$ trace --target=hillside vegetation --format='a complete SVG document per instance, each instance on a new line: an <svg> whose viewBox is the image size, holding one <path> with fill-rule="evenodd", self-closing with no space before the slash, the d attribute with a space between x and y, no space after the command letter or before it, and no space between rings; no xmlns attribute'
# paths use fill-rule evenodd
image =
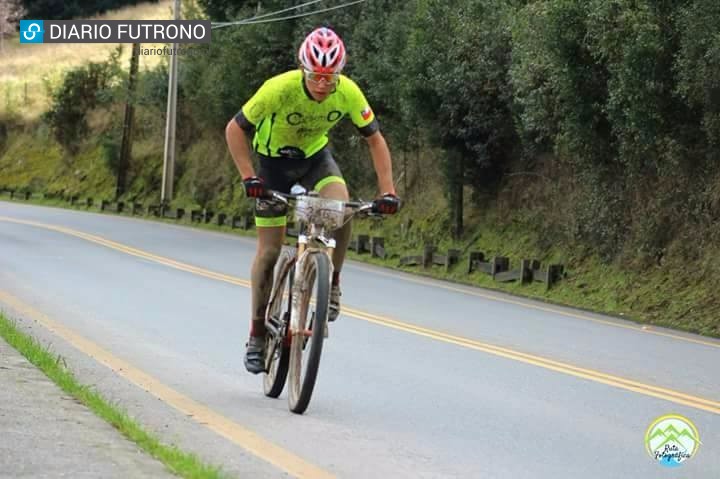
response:
<svg viewBox="0 0 720 479"><path fill-rule="evenodd" d="M18 35L6 40L4 50L0 57L0 115L6 116L19 115L26 121L36 120L41 114L49 108L49 91L61 84L65 72L89 61L104 61L119 45L111 44L20 44ZM95 19L118 20L156 19L160 20L172 18L172 0L162 0L155 3L145 3L140 5L121 8L104 14L85 18ZM154 68L163 58L159 56L141 56L140 61L140 69ZM126 65L129 60L130 48L124 48L121 59ZM44 19L48 19L48 15L38 15Z"/></svg>
<svg viewBox="0 0 720 479"><path fill-rule="evenodd" d="M326 21L346 39L349 55L347 73L364 88L392 148L398 191L406 202L402 214L381 224L358 224L356 230L385 236L393 267L400 255L419 252L425 242L461 249L465 262L470 251L564 263L568 275L555 287L498 285L479 274L467 276L460 265L447 277L695 332L720 336L720 296L713 289L719 282L720 136L720 4L715 1L543 0L539 1L459 0L370 1L332 12L280 22L237 26L214 31L212 44L181 59L178 112L178 157L174 206L205 207L235 213L250 209L224 142L223 127L265 78L295 66L296 45L311 28ZM27 115L22 105L3 111L0 127L0 186L114 198L158 201L161 177L167 76L165 62L143 68L132 100L136 108L131 164L118 165L124 103L127 99L127 57L105 53L104 59L72 67L54 89L43 115ZM355 196L368 198L377 193L367 149L348 123L335 130L332 145ZM288 2L200 0L183 3L187 17L208 16L215 20L245 18L285 8ZM118 185L119 168L125 168L126 183Z"/></svg>

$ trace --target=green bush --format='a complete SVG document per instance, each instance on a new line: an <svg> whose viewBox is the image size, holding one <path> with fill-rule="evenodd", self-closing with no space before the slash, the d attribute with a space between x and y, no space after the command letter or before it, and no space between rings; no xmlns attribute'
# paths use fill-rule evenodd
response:
<svg viewBox="0 0 720 479"><path fill-rule="evenodd" d="M96 63L92 62L67 72L61 85L52 94L50 110L46 113L45 118L52 127L56 139L71 155L79 152L80 143L88 132L87 115L95 107L112 102L113 96L111 91L120 77L120 68L118 60L121 52L118 48L107 61Z"/></svg>

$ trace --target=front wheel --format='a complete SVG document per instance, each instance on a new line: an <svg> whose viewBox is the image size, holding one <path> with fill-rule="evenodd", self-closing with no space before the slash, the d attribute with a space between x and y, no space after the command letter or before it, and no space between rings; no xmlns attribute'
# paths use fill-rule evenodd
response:
<svg viewBox="0 0 720 479"><path fill-rule="evenodd" d="M292 412L302 414L308 406L316 381L322 349L325 328L327 322L330 282L330 264L328 256L323 253L315 253L310 255L304 262L302 274L302 285L293 292L297 295L293 307L298 309L299 320L296 331L292 332L290 351L289 390L289 407ZM314 299L314 306L310 303Z"/></svg>

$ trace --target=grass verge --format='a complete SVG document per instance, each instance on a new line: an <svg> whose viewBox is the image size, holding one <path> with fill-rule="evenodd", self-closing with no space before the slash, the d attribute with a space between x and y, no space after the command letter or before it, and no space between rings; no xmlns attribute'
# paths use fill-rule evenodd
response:
<svg viewBox="0 0 720 479"><path fill-rule="evenodd" d="M141 449L160 461L173 473L183 478L204 479L226 478L219 467L206 464L193 454L184 452L176 447L163 444L158 438L144 430L120 408L112 404L91 388L78 382L73 373L64 366L61 357L54 355L47 347L42 345L34 338L20 331L13 320L0 313L0 336L43 372L65 392L75 398L122 433L125 437L137 444Z"/></svg>

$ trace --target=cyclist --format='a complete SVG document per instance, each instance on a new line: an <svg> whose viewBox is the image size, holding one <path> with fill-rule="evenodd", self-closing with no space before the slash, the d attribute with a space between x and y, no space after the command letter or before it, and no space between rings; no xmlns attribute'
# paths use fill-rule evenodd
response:
<svg viewBox="0 0 720 479"><path fill-rule="evenodd" d="M252 268L252 301L250 334L244 362L247 370L256 374L264 371L263 355L265 330L264 317L273 282L273 270L284 241L287 207L268 198L268 189L289 193L293 184L299 183L309 191L314 190L322 197L348 201L349 195L343 176L328 147L328 131L347 115L367 141L381 192L374 204L376 211L386 214L396 213L401 203L394 190L390 152L373 112L360 88L350 78L340 73L347 62L344 42L332 29L322 27L314 30L303 40L298 52L299 68L268 79L226 125L226 138L231 155L243 179L246 196L255 198L255 219L258 240L256 256ZM332 260L334 268L329 307L329 320L334 322L340 311L340 275L352 229L348 224L335 232L336 246ZM249 142L259 158L258 172L253 169Z"/></svg>

